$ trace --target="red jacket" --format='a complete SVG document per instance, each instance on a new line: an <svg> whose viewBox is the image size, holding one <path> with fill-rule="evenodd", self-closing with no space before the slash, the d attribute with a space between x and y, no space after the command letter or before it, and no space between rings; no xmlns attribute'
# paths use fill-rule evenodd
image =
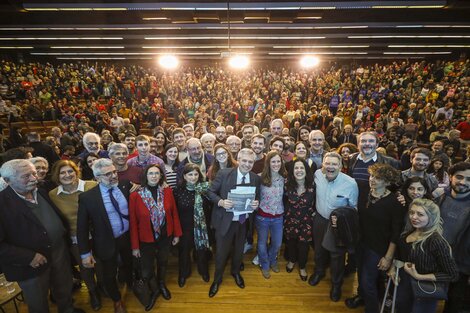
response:
<svg viewBox="0 0 470 313"><path fill-rule="evenodd" d="M155 241L154 233L151 226L150 213L143 201L141 197L137 192L130 193L129 204L129 217L130 225L131 245L132 249L139 249L139 242L145 242L150 243ZM167 236L181 237L182 233L178 213L172 190L170 187L164 188L164 206L166 218Z"/></svg>

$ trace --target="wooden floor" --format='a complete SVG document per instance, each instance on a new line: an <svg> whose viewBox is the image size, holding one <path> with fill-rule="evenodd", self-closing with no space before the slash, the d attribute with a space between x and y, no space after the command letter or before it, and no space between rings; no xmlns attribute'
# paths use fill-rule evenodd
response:
<svg viewBox="0 0 470 313"><path fill-rule="evenodd" d="M168 313L189 313L198 312L233 313L237 312L256 313L264 312L303 313L363 312L363 308L352 310L347 308L344 304L344 299L352 294L358 284L353 274L344 281L343 288L342 300L336 303L330 301L329 296L330 284L328 275L319 285L312 287L299 278L297 265L292 273L286 273L285 268L286 263L282 257L280 263L281 273L272 273L271 278L267 280L263 278L258 267L250 263L255 253L251 252L244 256L245 270L241 273L244 278L246 286L243 290L237 287L229 272L229 266L226 267L224 280L218 293L214 298L209 298L208 293L211 282L205 283L198 274L194 265L192 275L187 281L186 285L181 289L177 284L177 260L176 256L170 256L170 262L167 281L167 285L172 294L172 300L166 301L160 295L155 306L151 312ZM129 313L146 312L130 291L123 287L122 292ZM86 287L82 287L74 296L76 306L88 312L93 312L88 303L88 295ZM112 302L109 298L102 298L103 306L99 313L113 313ZM20 304L20 313L26 313L27 309L24 304ZM307 268L310 276L313 269L313 265L310 261ZM6 313L14 312L14 307L7 307ZM212 262L210 272L212 276L214 269L214 265ZM309 260L314 259L310 250ZM57 311L51 305L51 313Z"/></svg>

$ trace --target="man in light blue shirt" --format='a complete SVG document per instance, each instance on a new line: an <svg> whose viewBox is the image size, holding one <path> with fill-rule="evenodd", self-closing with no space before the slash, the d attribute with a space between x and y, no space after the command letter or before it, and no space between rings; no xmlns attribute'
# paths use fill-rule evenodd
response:
<svg viewBox="0 0 470 313"><path fill-rule="evenodd" d="M341 289L344 273L345 252L341 251L329 251L322 246L323 241L328 228L330 215L336 208L348 206L356 210L358 199L358 187L356 181L348 175L340 172L342 165L342 159L340 155L334 152L330 152L325 154L323 159L322 168L315 172L316 198L316 208L317 212L313 221L315 260L315 268L314 273L309 279L309 285L316 286L325 275L326 269L330 259L331 276L332 286L330 292L330 299L336 303L341 297Z"/></svg>
<svg viewBox="0 0 470 313"><path fill-rule="evenodd" d="M131 186L129 181L119 181L117 171L111 160L102 158L96 161L93 166L93 173L99 185L79 195L79 203L77 225L77 238L83 266L87 268L94 267L96 257L101 262L103 270L103 283L110 297L114 302L114 313L125 313L126 309L121 300L121 296L116 281L116 276L118 268L118 257L123 261L123 274L129 287L132 282L131 274L132 262L129 229L129 218L128 199ZM93 245L90 245L89 234L91 232Z"/></svg>

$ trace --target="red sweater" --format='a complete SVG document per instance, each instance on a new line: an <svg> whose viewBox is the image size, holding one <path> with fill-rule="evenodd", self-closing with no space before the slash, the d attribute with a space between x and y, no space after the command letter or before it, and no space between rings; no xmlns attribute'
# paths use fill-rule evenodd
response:
<svg viewBox="0 0 470 313"><path fill-rule="evenodd" d="M139 194L136 192L130 193L129 206L129 215L130 227L131 245L132 249L139 249L140 242L145 242L150 243L155 241L154 233L151 226L150 213ZM169 236L180 237L182 234L178 213L172 190L170 187L164 188L164 206L166 219L167 235Z"/></svg>

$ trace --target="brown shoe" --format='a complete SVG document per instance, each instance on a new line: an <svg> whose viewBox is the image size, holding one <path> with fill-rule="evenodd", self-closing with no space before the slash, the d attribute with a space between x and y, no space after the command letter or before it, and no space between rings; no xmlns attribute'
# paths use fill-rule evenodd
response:
<svg viewBox="0 0 470 313"><path fill-rule="evenodd" d="M114 303L114 313L127 313L127 311L123 302L121 300Z"/></svg>

